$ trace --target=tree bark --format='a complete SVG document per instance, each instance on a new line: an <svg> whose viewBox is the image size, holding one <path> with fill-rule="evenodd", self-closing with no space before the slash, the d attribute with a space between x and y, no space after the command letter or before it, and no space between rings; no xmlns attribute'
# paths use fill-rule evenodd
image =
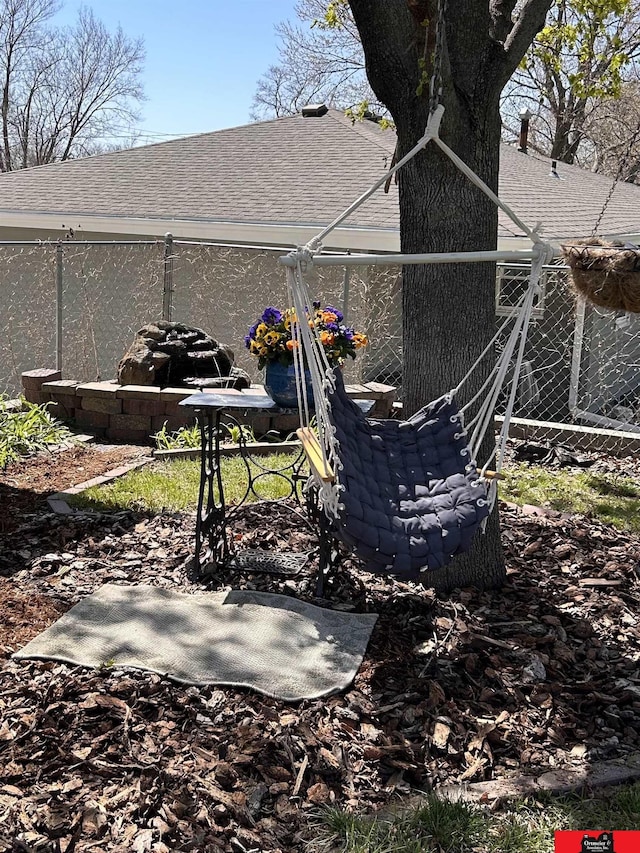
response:
<svg viewBox="0 0 640 853"><path fill-rule="evenodd" d="M510 3L490 5L472 0L449 0L443 73L445 115L440 134L442 139L497 193L500 132L499 97L506 80L543 21L551 0L527 0L517 28L505 25L504 13L510 13ZM495 264L404 266L403 275L404 408L409 413L456 386L495 332ZM365 51L367 73L373 89L392 114L397 128L399 158L409 151L424 133L428 117L428 88L424 78L433 57L424 46L434 42L435 3L411 0L349 0ZM491 250L497 246L497 207L453 165L433 142L412 160L399 173L401 251L407 253ZM427 575L425 582L442 589L463 585L497 586L505 579L505 567L496 512L483 535L478 536L470 553L456 560L445 570ZM490 366L489 359L467 388L470 395L479 387ZM494 445L491 434L480 453L488 454ZM509 33L504 42L491 37L494 32ZM508 49L509 40L518 47Z"/></svg>

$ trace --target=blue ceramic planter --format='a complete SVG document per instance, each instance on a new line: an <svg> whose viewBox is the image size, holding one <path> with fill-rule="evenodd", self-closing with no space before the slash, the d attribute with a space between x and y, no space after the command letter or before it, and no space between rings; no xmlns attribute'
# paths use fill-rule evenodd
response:
<svg viewBox="0 0 640 853"><path fill-rule="evenodd" d="M293 365L285 366L277 362L269 362L265 370L265 388L277 405L282 408L298 408L296 385L295 370ZM305 371L307 398L310 408L313 408L313 390L309 371Z"/></svg>

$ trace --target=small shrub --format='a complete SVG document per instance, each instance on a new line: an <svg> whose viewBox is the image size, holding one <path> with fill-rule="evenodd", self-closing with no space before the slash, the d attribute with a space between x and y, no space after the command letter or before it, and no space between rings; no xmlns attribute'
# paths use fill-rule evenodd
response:
<svg viewBox="0 0 640 853"><path fill-rule="evenodd" d="M201 438L200 429L197 424L190 427L183 427L176 431L170 433L167 429L167 422L165 421L161 430L154 434L153 436L157 449L163 450L193 448L200 448L201 444Z"/></svg>
<svg viewBox="0 0 640 853"><path fill-rule="evenodd" d="M21 458L46 450L52 446L72 439L72 433L63 425L52 417L47 408L47 404L38 405L28 402L21 397L22 409L16 410L10 408L6 395L0 395L0 469Z"/></svg>

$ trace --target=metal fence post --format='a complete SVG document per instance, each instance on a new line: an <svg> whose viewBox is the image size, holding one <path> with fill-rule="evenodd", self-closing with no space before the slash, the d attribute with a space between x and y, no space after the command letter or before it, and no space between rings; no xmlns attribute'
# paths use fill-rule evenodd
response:
<svg viewBox="0 0 640 853"><path fill-rule="evenodd" d="M56 361L55 366L57 370L61 371L63 364L63 255L64 251L62 242L59 240L56 249Z"/></svg>
<svg viewBox="0 0 640 853"><path fill-rule="evenodd" d="M343 288L342 297L342 312L345 318L347 317L349 310L350 286L350 270L349 266L345 266L344 269ZM349 255L352 253L348 249L347 254Z"/></svg>
<svg viewBox="0 0 640 853"><path fill-rule="evenodd" d="M174 259L173 252L173 234L167 233L164 240L164 264L163 287L163 302L162 319L168 321L172 321L173 305L173 263Z"/></svg>

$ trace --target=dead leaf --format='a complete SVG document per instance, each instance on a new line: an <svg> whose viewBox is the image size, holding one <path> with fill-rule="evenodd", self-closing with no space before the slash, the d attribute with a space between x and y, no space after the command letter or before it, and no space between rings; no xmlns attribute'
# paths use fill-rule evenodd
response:
<svg viewBox="0 0 640 853"><path fill-rule="evenodd" d="M82 814L82 828L85 833L96 836L100 834L106 825L107 821L107 815L105 807L100 803L94 800L89 800L85 805Z"/></svg>
<svg viewBox="0 0 640 853"><path fill-rule="evenodd" d="M321 781L308 788L306 796L307 798L312 804L319 805L328 803L330 798L330 791L327 785Z"/></svg>
<svg viewBox="0 0 640 853"><path fill-rule="evenodd" d="M433 745L438 749L442 750L446 749L447 744L451 731L450 725L447 722L439 720L435 724L432 736Z"/></svg>

